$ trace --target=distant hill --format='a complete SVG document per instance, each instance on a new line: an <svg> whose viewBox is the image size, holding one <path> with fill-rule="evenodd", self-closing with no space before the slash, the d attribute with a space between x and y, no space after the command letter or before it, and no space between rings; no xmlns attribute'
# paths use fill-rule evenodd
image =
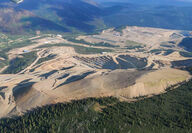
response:
<svg viewBox="0 0 192 133"><path fill-rule="evenodd" d="M103 17L105 23L109 26L114 26L116 27L124 25L137 26L148 27L163 28L167 29L188 30L192 30L192 15L191 17L192 8L189 6L174 6L160 5L156 6L152 5L141 5L133 4L117 3L113 4L107 3L108 8L106 8L106 9L108 13L107 15ZM114 12L113 14L109 14L110 12Z"/></svg>
<svg viewBox="0 0 192 133"><path fill-rule="evenodd" d="M87 1L76 0L70 1L72 0L40 0L36 1L26 0L19 4L15 4L8 2L4 1L0 2L0 6L2 7L0 10L0 16L1 20L0 31L4 32L15 33L16 31L21 33L27 31L31 31L38 30L47 31L47 30L51 31L55 30L56 31L67 32L65 31L76 30L86 32L90 32L95 30L97 23L100 23L98 19L100 15L100 10L94 2L86 0ZM8 12L6 11L9 10Z"/></svg>
<svg viewBox="0 0 192 133"><path fill-rule="evenodd" d="M188 30L192 30L192 15L191 17L192 7L190 3L186 6L185 2L175 2L178 3L182 3L184 4L169 5L170 1L167 1L166 4L154 4L159 2L153 1L150 5L148 0L145 5L138 2L134 2L128 1L125 3L121 2L117 2L97 3L91 0L40 0L36 1L28 0L24 0L22 3L16 4L7 0L2 0L0 3L0 22L1 20L0 28L0 32L13 33L20 33L33 32L36 30L40 30L43 32L48 32L52 31L61 32L80 32L91 33L104 28L109 27L117 27L126 25L133 26L138 26L151 27L171 29Z"/></svg>
<svg viewBox="0 0 192 133"><path fill-rule="evenodd" d="M1 32L7 33L11 33L13 34L17 33L30 32L34 30L42 30L44 31L49 30L66 31L67 31L67 29L63 27L58 25L51 21L37 16L33 14L33 13L26 10L20 9L11 8L5 7L1 7L0 10L0 28Z"/></svg>

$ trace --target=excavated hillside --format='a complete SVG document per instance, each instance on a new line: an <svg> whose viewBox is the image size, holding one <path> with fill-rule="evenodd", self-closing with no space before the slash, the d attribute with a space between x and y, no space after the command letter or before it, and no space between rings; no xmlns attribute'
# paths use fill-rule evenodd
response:
<svg viewBox="0 0 192 133"><path fill-rule="evenodd" d="M166 92L166 89L171 86L177 85L191 78L190 73L184 69L190 67L190 65L185 65L191 63L192 57L187 57L182 55L181 52L187 52L178 44L186 37L182 33L182 31L176 31L152 28L132 27L127 27L121 32L110 29L103 31L100 35L81 36L71 39L66 39L59 35L50 35L28 38L30 41L30 45L14 48L8 51L8 56L9 64L1 69L2 74L0 74L0 117L4 117L17 115L21 115L27 111L37 107L40 107L48 104L52 104L91 97L105 97L112 96L128 102L134 101L139 97L148 97ZM1 58L5 60L5 58L0 56Z"/></svg>

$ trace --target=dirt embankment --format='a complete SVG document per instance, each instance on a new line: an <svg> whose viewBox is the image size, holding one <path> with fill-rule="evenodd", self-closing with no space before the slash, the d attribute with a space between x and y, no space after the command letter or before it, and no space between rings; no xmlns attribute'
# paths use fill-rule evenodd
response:
<svg viewBox="0 0 192 133"><path fill-rule="evenodd" d="M0 115L1 117L9 115L9 116L17 114L17 115L21 114L26 111L39 106L43 106L49 104L57 103L62 102L67 102L71 100L76 100L91 97L102 97L113 96L118 98L121 100L129 101L136 97L152 95L164 93L167 87L171 86L189 79L191 77L188 72L169 68L171 69L163 69L154 71L150 71L142 70L144 71L130 70L126 70L104 71L94 73L90 73L89 75L78 78L77 75L81 75L86 72L84 68L79 74L68 75L62 79L55 80L55 79L59 73L54 73L54 75L44 80L39 80L35 82L34 80L22 81L14 79L15 83L19 82L19 84L12 85L2 91L1 89L1 93L4 92L5 96L0 95L0 107L3 108ZM65 84L62 84L70 79L72 81ZM4 86L9 85L5 83ZM75 77L76 79L71 79ZM55 85L53 88L53 83Z"/></svg>

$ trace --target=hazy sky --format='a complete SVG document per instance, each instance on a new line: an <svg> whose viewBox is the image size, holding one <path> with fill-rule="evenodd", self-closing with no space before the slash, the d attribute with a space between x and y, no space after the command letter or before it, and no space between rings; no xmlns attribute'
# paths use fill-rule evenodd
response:
<svg viewBox="0 0 192 133"><path fill-rule="evenodd" d="M177 0L179 1L183 1L192 2L192 0Z"/></svg>
<svg viewBox="0 0 192 133"><path fill-rule="evenodd" d="M164 1L173 2L179 1L182 2L192 2L192 0L96 0L94 1L105 2L112 2L110 1L117 2L129 2L127 1L131 2L142 1L150 2L151 1L155 2L156 1L162 2L160 1L166 2Z"/></svg>
<svg viewBox="0 0 192 133"><path fill-rule="evenodd" d="M100 3L107 2L123 2L130 3L139 4L143 4L158 5L168 5L183 6L192 6L192 0L93 0Z"/></svg>

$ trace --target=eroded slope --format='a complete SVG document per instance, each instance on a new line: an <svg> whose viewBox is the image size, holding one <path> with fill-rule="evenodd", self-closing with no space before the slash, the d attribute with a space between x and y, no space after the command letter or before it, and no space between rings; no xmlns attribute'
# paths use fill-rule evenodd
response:
<svg viewBox="0 0 192 133"><path fill-rule="evenodd" d="M180 51L186 51L178 45L185 36L181 31L177 31L158 29L134 27L128 27L121 32L111 29L104 31L99 35L81 36L74 39L65 39L60 35L49 35L41 37L37 37L29 38L31 44L27 46L19 47L9 50L7 57L9 62L17 64L17 60L13 60L16 58L20 58L21 65L26 57L25 55L31 52L36 53L36 57L32 63L28 61L28 66L22 68L14 74L8 69L9 65L1 69L2 73L6 72L8 74L0 74L0 108L3 108L0 112L0 117L24 114L27 110L40 106L62 102L70 101L76 99L81 99L91 97L100 97L113 96L126 101L134 101L137 97L146 96L150 96L166 92L166 88L178 84L191 78L191 75L187 71L177 69L180 68L184 69L188 67L184 61L185 60L191 61L191 57L185 57L180 54ZM104 41L103 45L98 45L98 43ZM111 47L111 45L119 46L120 47ZM182 68L177 65L183 64ZM2 60L5 59L2 55ZM110 45L106 45L108 42Z"/></svg>

